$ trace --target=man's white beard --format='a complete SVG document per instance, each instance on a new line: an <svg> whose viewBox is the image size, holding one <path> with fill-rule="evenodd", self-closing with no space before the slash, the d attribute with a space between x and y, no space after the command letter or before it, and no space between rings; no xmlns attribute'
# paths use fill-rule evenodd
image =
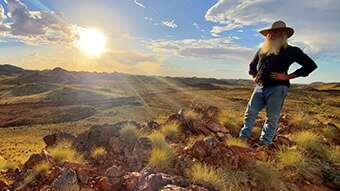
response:
<svg viewBox="0 0 340 191"><path fill-rule="evenodd" d="M283 38L279 38L274 40L270 40L266 38L260 50L260 54L269 55L271 54L278 55L279 52L281 47L286 47L287 45Z"/></svg>

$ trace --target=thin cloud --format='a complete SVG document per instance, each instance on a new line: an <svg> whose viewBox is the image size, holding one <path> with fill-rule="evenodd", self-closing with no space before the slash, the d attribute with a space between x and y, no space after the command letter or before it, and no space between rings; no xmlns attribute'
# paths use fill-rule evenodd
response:
<svg viewBox="0 0 340 191"><path fill-rule="evenodd" d="M218 34L226 30L230 30L240 28L244 26L251 26L255 28L260 29L270 26L272 22L279 19L285 21L287 25L293 27L296 32L290 40L293 44L300 45L309 53L317 57L322 54L338 54L340 51L340 47L338 43L340 39L338 32L340 29L340 24L338 20L340 17L340 3L336 0L318 1L320 0L311 0L307 3L303 1L288 0L284 1L268 0L247 1L241 0L230 1L226 0L220 0L206 12L205 17L206 21L214 22L225 26L225 28L214 28L211 32L214 34Z"/></svg>
<svg viewBox="0 0 340 191"><path fill-rule="evenodd" d="M215 38L211 39L195 39L173 40L168 41L162 40L149 42L148 47L154 51L161 52L168 52L179 55L184 57L212 59L231 59L244 61L249 59L252 55L254 51L253 49L237 45L234 42L235 38Z"/></svg>
<svg viewBox="0 0 340 191"><path fill-rule="evenodd" d="M138 2L136 1L138 0L134 0L134 3L139 6L143 8L144 8L146 7L142 4Z"/></svg>
<svg viewBox="0 0 340 191"><path fill-rule="evenodd" d="M177 28L178 27L177 24L174 23L174 20L170 21L162 21L163 25L171 28Z"/></svg>

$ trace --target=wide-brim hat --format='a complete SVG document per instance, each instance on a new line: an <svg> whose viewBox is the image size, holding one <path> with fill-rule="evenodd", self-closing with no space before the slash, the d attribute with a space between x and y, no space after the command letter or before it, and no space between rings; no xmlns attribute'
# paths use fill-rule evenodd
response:
<svg viewBox="0 0 340 191"><path fill-rule="evenodd" d="M267 34L268 34L270 30L280 30L286 33L288 38L292 36L294 33L294 29L286 26L286 24L282 21L277 21L272 24L271 28L265 29L260 31L261 34L265 36L267 36Z"/></svg>

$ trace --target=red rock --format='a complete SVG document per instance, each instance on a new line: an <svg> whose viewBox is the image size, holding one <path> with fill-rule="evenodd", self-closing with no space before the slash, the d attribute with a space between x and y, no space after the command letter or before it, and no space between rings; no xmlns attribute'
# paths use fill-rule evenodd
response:
<svg viewBox="0 0 340 191"><path fill-rule="evenodd" d="M194 131L194 133L198 134L202 134L206 135L206 136L211 134L212 132L201 122L197 120L196 120L194 121L193 122L193 123L192 127Z"/></svg>
<svg viewBox="0 0 340 191"><path fill-rule="evenodd" d="M123 185L126 189L130 191L135 190L136 186L137 186L139 177L140 177L140 173L136 172L131 172L124 176L123 181Z"/></svg>
<svg viewBox="0 0 340 191"><path fill-rule="evenodd" d="M207 128L216 133L219 132L225 133L229 133L229 130L226 128L221 124L219 122L212 118L205 118L203 121L204 124Z"/></svg>
<svg viewBox="0 0 340 191"><path fill-rule="evenodd" d="M111 183L109 178L107 177L104 177L100 178L100 179L97 186L100 191L113 191L117 190Z"/></svg>
<svg viewBox="0 0 340 191"><path fill-rule="evenodd" d="M0 180L0 191L5 191L5 190L8 186L4 181Z"/></svg>
<svg viewBox="0 0 340 191"><path fill-rule="evenodd" d="M180 187L176 185L167 185L165 186L161 188L160 187L160 191L189 191L188 189L181 187Z"/></svg>
<svg viewBox="0 0 340 191"><path fill-rule="evenodd" d="M48 153L44 151L39 154L32 154L28 160L27 160L23 166L24 169L31 169L35 167L35 166L43 161L49 161L50 159L50 157Z"/></svg>

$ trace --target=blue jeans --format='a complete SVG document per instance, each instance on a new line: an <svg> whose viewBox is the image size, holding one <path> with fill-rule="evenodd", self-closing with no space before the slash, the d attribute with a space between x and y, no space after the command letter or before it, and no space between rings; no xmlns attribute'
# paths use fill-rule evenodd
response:
<svg viewBox="0 0 340 191"><path fill-rule="evenodd" d="M273 139L275 135L276 131L276 127L279 119L281 110L286 96L288 91L288 87L284 85L280 85L269 87L264 87L260 85L256 85L246 110L244 120L244 125L241 130L239 135L241 139L247 140L251 136L252 128L254 127L255 121L257 117L259 112L266 106L266 119L262 131L260 138L261 144L269 145Z"/></svg>

